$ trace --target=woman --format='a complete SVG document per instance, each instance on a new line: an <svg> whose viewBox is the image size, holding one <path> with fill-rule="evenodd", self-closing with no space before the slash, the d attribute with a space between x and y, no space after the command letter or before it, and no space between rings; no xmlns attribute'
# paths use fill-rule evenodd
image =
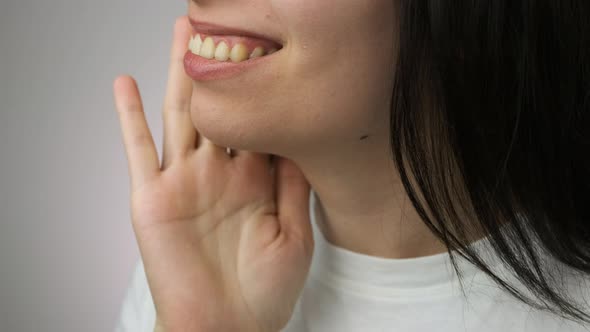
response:
<svg viewBox="0 0 590 332"><path fill-rule="evenodd" d="M117 77L113 86L130 170L132 222L142 256L121 313L118 331L532 331L584 331L590 327L586 282L590 271L589 180L590 42L590 4L584 0L555 1L301 0L195 0L188 3L188 16L177 19L163 113L164 129L163 154L161 164L144 116L137 85L130 76Z"/></svg>

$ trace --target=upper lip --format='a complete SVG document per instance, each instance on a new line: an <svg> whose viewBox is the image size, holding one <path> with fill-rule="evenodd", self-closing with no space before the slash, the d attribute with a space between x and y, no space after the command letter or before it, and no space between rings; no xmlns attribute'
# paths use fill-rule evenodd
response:
<svg viewBox="0 0 590 332"><path fill-rule="evenodd" d="M191 24L195 32L206 34L215 35L232 35L249 37L268 40L273 41L281 45L283 44L282 41L276 39L267 35L255 32L243 30L238 28L223 26L218 24L207 22L197 20L189 17L190 24Z"/></svg>

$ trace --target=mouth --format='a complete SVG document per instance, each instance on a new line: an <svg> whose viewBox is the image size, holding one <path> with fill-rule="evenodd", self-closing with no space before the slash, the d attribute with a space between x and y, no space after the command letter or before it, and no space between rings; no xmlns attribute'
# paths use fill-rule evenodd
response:
<svg viewBox="0 0 590 332"><path fill-rule="evenodd" d="M236 63L263 56L272 54L282 48L282 45L272 41L249 37L229 35L213 35L201 33L197 33L190 40L188 48L193 54L208 59L214 59L217 61L230 61Z"/></svg>
<svg viewBox="0 0 590 332"><path fill-rule="evenodd" d="M229 61L236 63L271 54L281 49L283 46L280 42L258 33L232 28L220 26L215 24L201 22L188 18L193 27L194 33L189 42L188 49L195 55L211 60L222 61L220 62Z"/></svg>
<svg viewBox="0 0 590 332"><path fill-rule="evenodd" d="M256 64L265 62L270 56L283 48L282 43L276 39L257 33L193 20L188 18L193 27L194 33L190 40L184 61L187 74L196 80L217 79L238 73Z"/></svg>

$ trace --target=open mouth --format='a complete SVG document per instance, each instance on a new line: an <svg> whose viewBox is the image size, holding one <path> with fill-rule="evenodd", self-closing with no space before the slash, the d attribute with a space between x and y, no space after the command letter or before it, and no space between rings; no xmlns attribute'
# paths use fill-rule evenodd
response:
<svg viewBox="0 0 590 332"><path fill-rule="evenodd" d="M193 28L194 34L190 39L187 51L184 58L185 71L193 80L202 81L216 79L228 78L244 72L264 67L264 63L268 65L273 58L272 54L277 53L283 48L283 44L275 37L270 37L263 34L219 25L211 23L196 21L188 17ZM270 71L259 71L258 79L265 72L269 75Z"/></svg>
<svg viewBox="0 0 590 332"><path fill-rule="evenodd" d="M271 54L282 48L282 45L272 41L249 37L242 36L220 35L210 35L198 33L190 39L188 48L194 54L207 59L223 62L230 61L236 63Z"/></svg>

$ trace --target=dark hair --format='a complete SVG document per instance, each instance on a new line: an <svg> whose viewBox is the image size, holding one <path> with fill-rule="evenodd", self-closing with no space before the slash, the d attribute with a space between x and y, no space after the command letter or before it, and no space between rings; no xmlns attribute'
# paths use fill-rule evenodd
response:
<svg viewBox="0 0 590 332"><path fill-rule="evenodd" d="M545 310L573 320L590 322L590 316L568 297L556 277L572 270L579 278L590 275L590 0L399 0L399 48L391 109L391 151L406 191L421 218L446 246L454 268L461 281L461 274L453 256L454 251L478 267L516 298L538 309ZM527 295L498 275L469 246L469 239L479 232L487 236L494 252L509 270L534 296ZM563 271L547 264L542 257L550 257L563 264Z"/></svg>

